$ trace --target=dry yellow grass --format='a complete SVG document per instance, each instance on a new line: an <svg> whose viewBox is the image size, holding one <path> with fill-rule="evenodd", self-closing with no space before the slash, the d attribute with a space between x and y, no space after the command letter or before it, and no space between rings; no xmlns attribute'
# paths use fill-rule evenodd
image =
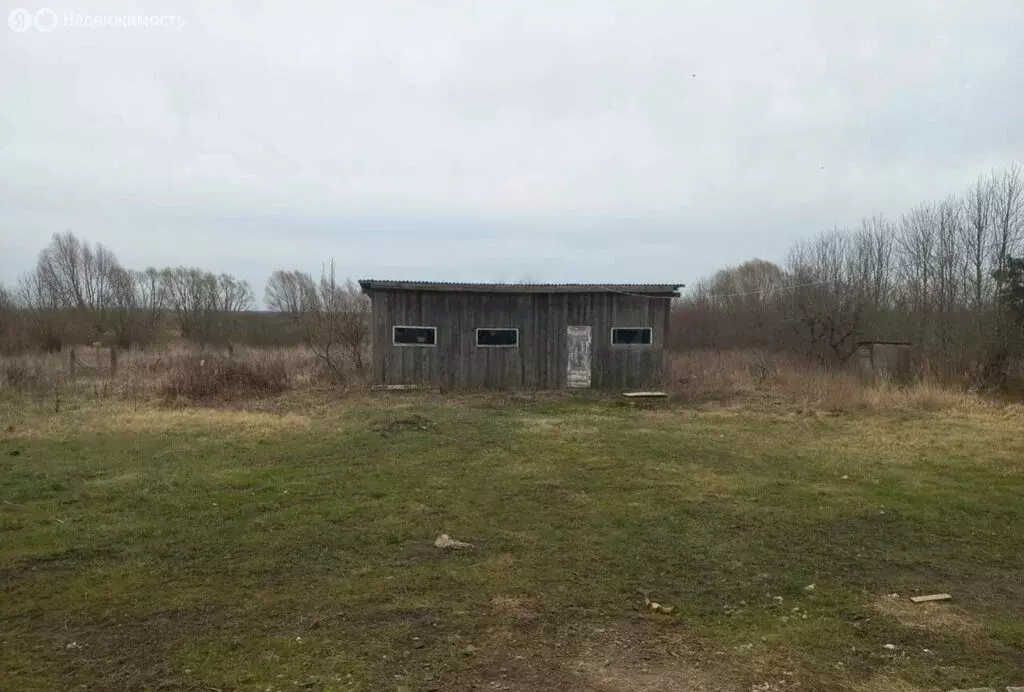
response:
<svg viewBox="0 0 1024 692"><path fill-rule="evenodd" d="M848 369L828 369L791 356L754 351L692 351L673 354L669 388L675 397L691 402L746 407L780 407L813 410L842 410L861 409L885 411L915 410L989 414L1006 409L1024 409L1020 404L1009 404L978 393L944 385L933 379L919 379L905 386L886 381L866 383ZM224 358L225 352L209 349L201 351L181 344L157 349L128 351L118 355L114 368L109 350L81 347L58 354L39 354L0 358L0 395L11 391L27 393L58 408L61 399L146 401L168 390L168 385L203 358ZM301 393L323 388L349 393L366 388L365 373L351 372L343 387L329 381L312 351L301 347L261 349L240 347L234 349L232 359L257 366L271 363L284 369L290 388ZM545 425L559 426L562 422L538 420L530 422L540 430ZM229 393L232 398L247 397L245 391ZM392 409L403 407L400 400L391 401Z"/></svg>
<svg viewBox="0 0 1024 692"><path fill-rule="evenodd" d="M888 411L911 410L944 411L990 411L1004 407L1005 403L984 395L945 385L933 379L921 378L907 384L897 384L889 381L865 382L850 368L826 368L792 356L755 351L690 351L672 355L672 389L675 394L698 403L707 402L730 404L789 406L811 409L837 410L864 409Z"/></svg>
<svg viewBox="0 0 1024 692"><path fill-rule="evenodd" d="M964 611L953 602L942 602L913 604L908 598L886 596L876 599L872 606L880 612L894 618L903 625L920 629L966 633L982 629L984 624Z"/></svg>
<svg viewBox="0 0 1024 692"><path fill-rule="evenodd" d="M10 421L9 439L34 439L38 440L62 437L117 435L154 435L185 430L206 431L224 438L262 439L290 431L310 430L311 420L308 415L296 412L279 413L262 411L220 408L194 408L160 409L137 407L125 402L92 402L64 408L59 412L44 408L23 409L20 413L12 411L4 417Z"/></svg>
<svg viewBox="0 0 1024 692"><path fill-rule="evenodd" d="M112 358L110 349L81 346L67 349L61 353L39 354L0 357L0 394L11 391L27 393L40 397L144 400L163 392L175 377L202 360L223 359L229 356L235 361L257 365L273 362L283 368L293 389L308 390L323 386L338 387L326 375L322 364L307 347L260 348L236 347L230 352L215 348L200 349L183 344L157 348L119 352ZM362 375L345 364L347 375L346 388L361 388L365 383Z"/></svg>

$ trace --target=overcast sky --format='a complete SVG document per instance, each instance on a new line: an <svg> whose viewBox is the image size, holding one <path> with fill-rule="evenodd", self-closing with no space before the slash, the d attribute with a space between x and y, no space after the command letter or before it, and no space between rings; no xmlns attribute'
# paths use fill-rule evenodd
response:
<svg viewBox="0 0 1024 692"><path fill-rule="evenodd" d="M316 271L332 256L344 275L355 277L496 281L693 281L721 266L757 256L780 261L793 240L876 213L895 215L914 204L958 191L980 174L1024 157L1024 0L703 1L579 0L321 2L158 2L137 3L6 0L5 14L21 6L57 25L52 31L2 29L0 61L0 279L11 282L55 232L68 230L113 249L126 266L185 264L240 274L261 294L266 275L277 267ZM177 15L184 24L152 28L64 26L66 15Z"/></svg>

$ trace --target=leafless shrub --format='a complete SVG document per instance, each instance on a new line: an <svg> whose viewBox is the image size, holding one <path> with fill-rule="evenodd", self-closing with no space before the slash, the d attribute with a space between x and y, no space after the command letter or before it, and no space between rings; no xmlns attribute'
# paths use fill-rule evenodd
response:
<svg viewBox="0 0 1024 692"><path fill-rule="evenodd" d="M37 365L32 364L23 359L0 362L0 374L5 388L18 392L29 392L38 393L46 390L50 384L44 370Z"/></svg>
<svg viewBox="0 0 1024 692"><path fill-rule="evenodd" d="M673 354L672 369L674 382L670 390L676 398L695 404L708 403L747 406L765 406L823 410L871 409L876 410L963 410L989 408L999 405L995 399L939 383L935 378L923 377L904 387L887 381L869 383L862 381L850 368L829 366L799 356L751 350L718 352L701 349Z"/></svg>
<svg viewBox="0 0 1024 692"><path fill-rule="evenodd" d="M258 358L238 358L213 355L180 359L168 373L161 385L161 393L165 399L172 401L181 400L193 402L224 401L262 398L280 394L288 389L291 383L289 373L283 359L275 354L268 354Z"/></svg>
<svg viewBox="0 0 1024 692"><path fill-rule="evenodd" d="M324 269L318 282L305 272L280 270L273 273L265 289L265 299L269 308L285 314L293 325L301 332L303 340L320 361L323 373L334 383L345 384L349 372L346 362L360 375L364 367L365 353L369 344L369 300L350 279L340 284L336 278L334 261Z"/></svg>
<svg viewBox="0 0 1024 692"><path fill-rule="evenodd" d="M4 284L0 283L0 353L10 353L14 351L16 346L16 339L15 335L18 324L18 313L13 294Z"/></svg>
<svg viewBox="0 0 1024 692"><path fill-rule="evenodd" d="M236 347L231 354L226 349L208 348L202 351L184 344L168 347L144 349L133 348L119 353L115 363L111 359L111 348L78 348L50 354L42 353L0 357L0 394L17 391L42 395L60 392L62 397L84 400L103 399L139 401L179 396L188 401L188 391L202 392L203 382L187 386L189 376L199 377L204 373L215 380L211 387L226 392L205 400L211 402L265 397L287 389L314 390L327 387L336 394L339 389L331 381L320 359L307 347L267 348ZM365 380L341 353L337 365L345 371L346 391L366 385ZM247 371L254 371L270 383L266 387L255 380L251 385L244 383ZM200 361L207 362L201 371L195 369Z"/></svg>

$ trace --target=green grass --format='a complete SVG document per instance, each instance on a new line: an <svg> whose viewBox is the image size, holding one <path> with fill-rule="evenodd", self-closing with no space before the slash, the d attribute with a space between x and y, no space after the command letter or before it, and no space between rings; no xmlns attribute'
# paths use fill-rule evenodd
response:
<svg viewBox="0 0 1024 692"><path fill-rule="evenodd" d="M338 405L286 399L268 411L168 410L107 404L66 407L58 414L13 401L0 406L0 689L374 690L473 689L563 690L748 689L766 682L781 690L922 690L1024 684L1024 438L1024 414L1012 411L963 414L810 414L737 410L637 409L588 398L365 396ZM473 551L441 554L431 544L442 531L477 545ZM910 607L907 596L944 591L955 595L950 603ZM665 616L643 609L640 588L677 611Z"/></svg>

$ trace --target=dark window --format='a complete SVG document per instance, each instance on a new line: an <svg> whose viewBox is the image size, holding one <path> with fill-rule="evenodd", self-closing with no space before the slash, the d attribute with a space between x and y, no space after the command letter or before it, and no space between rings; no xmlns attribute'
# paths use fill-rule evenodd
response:
<svg viewBox="0 0 1024 692"><path fill-rule="evenodd" d="M476 340L477 346L498 346L513 347L518 346L518 329L510 328L478 328L476 331Z"/></svg>
<svg viewBox="0 0 1024 692"><path fill-rule="evenodd" d="M436 327L395 326L393 329L393 344L398 345L431 346L436 346Z"/></svg>
<svg viewBox="0 0 1024 692"><path fill-rule="evenodd" d="M612 328L612 345L650 345L652 342L652 328Z"/></svg>

